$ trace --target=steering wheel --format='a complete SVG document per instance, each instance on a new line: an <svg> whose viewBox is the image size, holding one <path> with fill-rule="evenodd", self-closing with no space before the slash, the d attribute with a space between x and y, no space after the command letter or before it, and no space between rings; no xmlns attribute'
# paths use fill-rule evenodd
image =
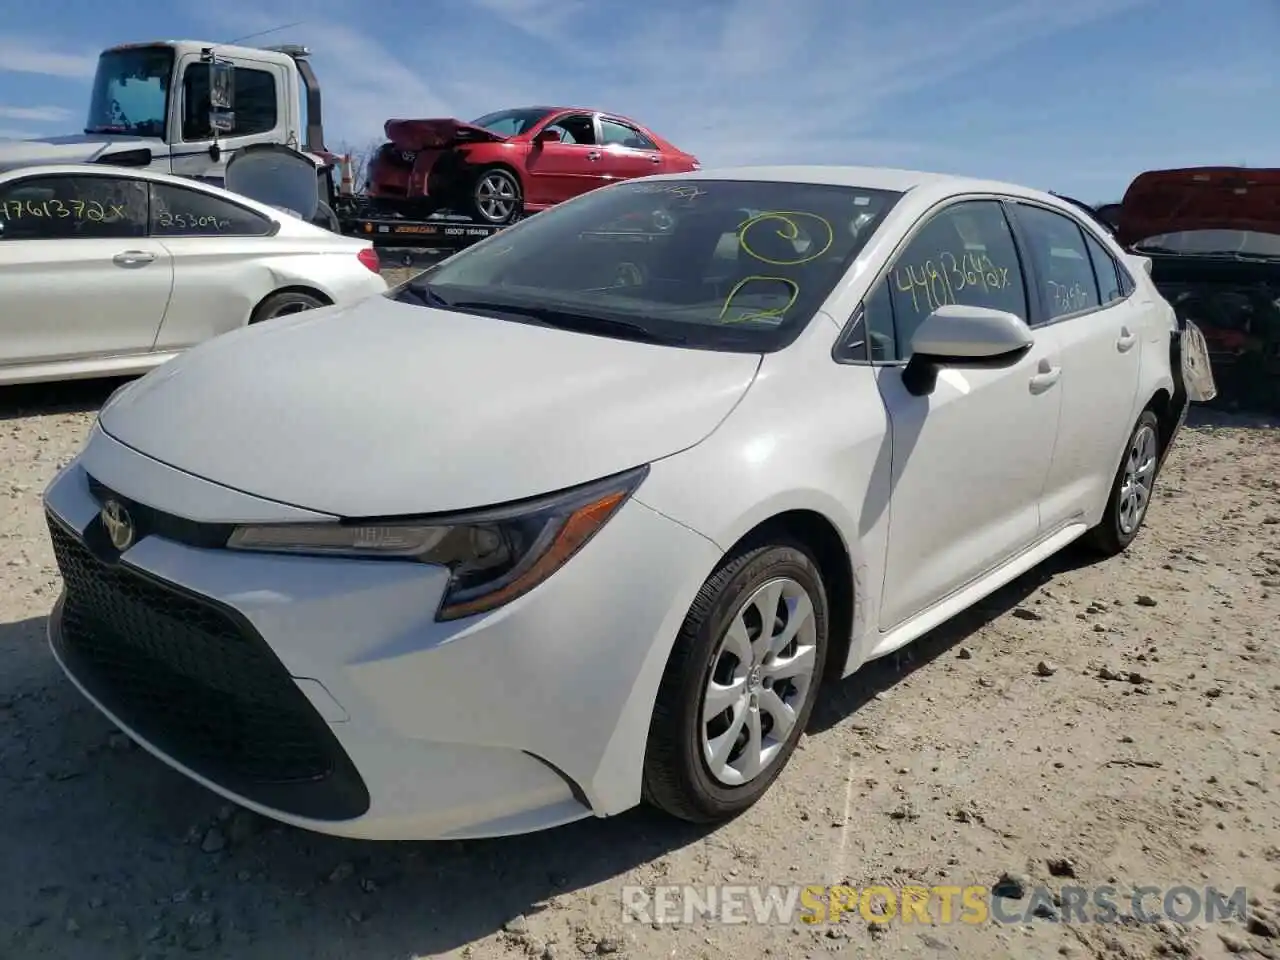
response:
<svg viewBox="0 0 1280 960"><path fill-rule="evenodd" d="M130 122L117 99L113 99L110 105L110 109L113 121L118 118L120 126L128 127Z"/></svg>

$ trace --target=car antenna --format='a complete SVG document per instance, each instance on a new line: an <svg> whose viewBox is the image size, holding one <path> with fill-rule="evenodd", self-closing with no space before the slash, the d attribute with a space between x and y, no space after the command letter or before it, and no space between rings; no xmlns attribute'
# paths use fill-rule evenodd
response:
<svg viewBox="0 0 1280 960"><path fill-rule="evenodd" d="M239 44L246 40L253 39L269 34L299 26L307 21L297 21L299 22L289 23L253 33L231 40L226 41L219 45L225 46Z"/></svg>

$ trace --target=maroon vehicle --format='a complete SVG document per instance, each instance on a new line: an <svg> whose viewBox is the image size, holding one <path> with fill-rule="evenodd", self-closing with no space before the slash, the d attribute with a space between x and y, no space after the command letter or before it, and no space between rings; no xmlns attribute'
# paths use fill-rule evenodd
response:
<svg viewBox="0 0 1280 960"><path fill-rule="evenodd" d="M1182 321L1192 321L1204 334L1221 399L1226 405L1280 413L1280 169L1205 167L1151 171L1140 174L1129 186L1119 206L1117 238L1124 246L1152 261L1151 277Z"/></svg>
<svg viewBox="0 0 1280 960"><path fill-rule="evenodd" d="M383 127L387 140L370 161L367 180L369 197L382 209L422 218L445 209L471 215L488 224L505 224L611 182L654 174L688 172L699 169L698 160L631 119L590 109L557 107L527 107L494 112L469 123L454 119L392 119Z"/></svg>

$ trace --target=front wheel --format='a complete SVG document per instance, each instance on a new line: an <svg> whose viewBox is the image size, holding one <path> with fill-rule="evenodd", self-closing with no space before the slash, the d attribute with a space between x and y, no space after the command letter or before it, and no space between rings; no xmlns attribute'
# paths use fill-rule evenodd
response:
<svg viewBox="0 0 1280 960"><path fill-rule="evenodd" d="M826 591L818 567L807 551L797 544L778 542L732 554L702 587L682 627L661 682L650 727L643 773L644 800L683 820L705 823L729 819L752 806L767 790L789 760L808 721L821 682L828 641L828 611Z"/></svg>
<svg viewBox="0 0 1280 960"><path fill-rule="evenodd" d="M1110 493L1107 507L1101 523L1090 532L1089 541L1094 548L1107 555L1115 555L1124 551L1138 534L1148 512L1160 463L1159 423L1155 414L1149 410L1142 413L1132 431L1122 460L1117 470Z"/></svg>
<svg viewBox="0 0 1280 960"><path fill-rule="evenodd" d="M506 225L518 218L522 205L522 194L519 181L513 173L501 167L491 167L481 171L476 177L471 196L472 214L489 224Z"/></svg>

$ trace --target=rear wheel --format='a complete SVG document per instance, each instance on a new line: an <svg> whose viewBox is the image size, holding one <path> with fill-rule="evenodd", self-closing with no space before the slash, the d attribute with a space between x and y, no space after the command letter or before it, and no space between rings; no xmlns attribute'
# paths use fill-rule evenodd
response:
<svg viewBox="0 0 1280 960"><path fill-rule="evenodd" d="M265 298L254 311L250 323L257 323L328 305L325 301L314 295L300 291L280 291Z"/></svg>
<svg viewBox="0 0 1280 960"><path fill-rule="evenodd" d="M795 543L777 542L732 554L702 587L684 623L660 685L647 744L642 790L646 801L679 818L694 822L713 822L731 818L757 802L788 763L809 718L821 682L828 641L827 597L818 567L807 551Z"/></svg>
<svg viewBox="0 0 1280 960"><path fill-rule="evenodd" d="M1094 548L1107 555L1122 553L1138 534L1148 511L1160 462L1160 436L1158 419L1153 411L1145 410L1139 418L1131 434L1122 460L1116 473L1102 522L1089 533L1089 541Z"/></svg>
<svg viewBox="0 0 1280 960"><path fill-rule="evenodd" d="M519 181L511 171L501 167L490 167L480 171L475 180L471 196L471 213L486 223L501 225L509 224L518 218L522 205L522 194Z"/></svg>

